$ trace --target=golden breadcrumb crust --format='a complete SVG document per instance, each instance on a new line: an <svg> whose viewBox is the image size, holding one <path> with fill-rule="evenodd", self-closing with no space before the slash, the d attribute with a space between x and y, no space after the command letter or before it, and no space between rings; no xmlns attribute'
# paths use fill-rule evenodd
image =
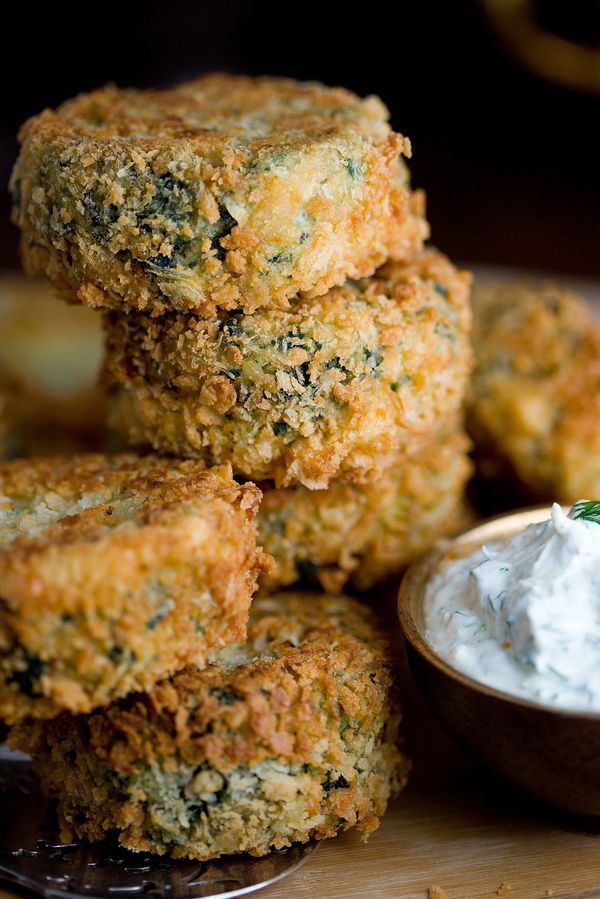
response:
<svg viewBox="0 0 600 899"><path fill-rule="evenodd" d="M94 306L143 310L153 314L171 309L213 316L216 309L285 308L298 293L318 295L347 279L368 276L387 259L409 260L427 236L422 194L411 194L401 155L410 156L410 141L389 129L387 110L377 97L361 99L347 90L277 78L258 78L213 74L165 91L120 90L111 86L80 96L30 119L20 131L21 151L12 175L13 221L22 229L22 257L29 272L49 275L67 297Z"/></svg>
<svg viewBox="0 0 600 899"><path fill-rule="evenodd" d="M0 442L0 455L50 454L100 448L104 437L104 395L97 382L102 355L102 329L98 315L83 307L56 303L51 285L45 281L31 281L16 272L0 275L0 393L5 401L0 406L0 430L5 436Z"/></svg>
<svg viewBox="0 0 600 899"><path fill-rule="evenodd" d="M206 460L207 464L231 462L235 474L258 480L273 480L278 487L301 483L311 489L326 488L333 477L364 482L374 478L418 441L427 439L437 422L461 406L471 365L469 275L454 268L444 255L429 249L408 264L389 264L373 277L332 289L325 297L299 302L291 312L262 310L255 315L223 314L209 319L173 314L154 319L141 314L109 315L106 319L107 347L106 374L111 390L110 423L126 442Z"/></svg>
<svg viewBox="0 0 600 899"><path fill-rule="evenodd" d="M469 398L469 426L483 461L482 471L489 469L490 458L508 467L536 498L556 500L569 504L579 499L600 497L600 325L582 300L557 284L517 282L497 285L483 285L475 291L475 318L474 339L477 362Z"/></svg>
<svg viewBox="0 0 600 899"><path fill-rule="evenodd" d="M226 467L208 472L193 462L129 455L91 455L15 461L0 466L0 717L11 723L27 715L50 717L65 709L84 713L130 691L149 688L156 680L189 663L203 664L210 649L244 639L250 599L265 561L256 546L254 519L261 493L253 484L237 485Z"/></svg>
<svg viewBox="0 0 600 899"><path fill-rule="evenodd" d="M263 497L257 518L259 543L275 560L275 569L260 579L261 591L274 590L298 581L320 583L325 590L340 591L348 580L361 591L397 574L411 561L427 550L435 540L459 530L466 521L464 490L472 469L467 453L470 445L458 421L437 430L428 442L392 466L378 479L366 484L344 483L334 480L326 490L311 491L301 486L278 489L264 481L259 484Z"/></svg>
<svg viewBox="0 0 600 899"><path fill-rule="evenodd" d="M390 796L405 784L409 763L396 747L399 711L392 678L394 663L368 608L346 597L290 593L253 601L247 643L218 652L204 671L189 669L157 684L148 694L134 694L89 717L65 714L51 722L27 722L13 729L10 744L31 753L47 793L58 798L63 838L101 839L112 830L118 830L121 843L130 849L206 859L240 851L260 855L294 842L326 838L355 825L365 836L376 828Z"/></svg>

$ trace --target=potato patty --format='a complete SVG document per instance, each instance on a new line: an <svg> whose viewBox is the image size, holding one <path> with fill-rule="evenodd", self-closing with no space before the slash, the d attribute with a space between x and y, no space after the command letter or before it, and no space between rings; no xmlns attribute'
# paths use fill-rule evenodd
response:
<svg viewBox="0 0 600 899"><path fill-rule="evenodd" d="M102 356L102 330L98 315L83 307L57 303L50 285L44 281L31 281L16 273L0 275L0 384L0 392L4 397L4 406L0 408L0 428L5 434L0 455L43 454L100 448L104 434L104 395L97 383Z"/></svg>
<svg viewBox="0 0 600 899"><path fill-rule="evenodd" d="M365 481L384 471L394 457L428 435L437 420L461 406L471 364L469 275L458 271L438 252L430 249L408 264L390 264L371 278L332 289L325 297L299 302L292 311L263 310L253 315L223 313L208 319L175 313L154 319L142 314L106 316L107 348L106 374L112 390L110 421L128 443L203 459L209 464L231 462L235 474L284 486L301 483L312 489L326 488L331 478Z"/></svg>
<svg viewBox="0 0 600 899"><path fill-rule="evenodd" d="M406 167L400 157L410 155L410 141L390 130L387 110L376 96L362 100L347 90L277 78L254 78L213 74L165 91L120 90L112 86L80 96L29 120L20 131L21 149L11 180L15 223L23 230L22 253L29 272L46 274L67 294L89 305L160 312L173 310L212 315L218 309L284 308L297 293L319 295L348 278L368 276L387 259L408 260L428 235L421 194L411 195Z"/></svg>
<svg viewBox="0 0 600 899"><path fill-rule="evenodd" d="M261 590L269 591L298 581L319 583L327 590L340 590L348 580L359 589L365 589L400 572L413 558L427 550L436 539L458 530L465 520L464 488L472 469L467 454L469 443L462 429L456 425L439 429L429 442L395 464L379 479L364 485L332 481L327 490L313 491L301 486L277 489L266 483L259 483L263 497L257 518L259 542L275 559L275 570L260 580Z"/></svg>
<svg viewBox="0 0 600 899"><path fill-rule="evenodd" d="M205 472L198 463L130 455L111 456L92 455L16 461L0 465L0 717L11 723L26 715L49 717L64 709L86 712L132 690L149 688L158 679L191 662L201 665L210 649L244 639L249 604L264 557L256 548L254 518L261 494L253 484L236 485L228 468Z"/></svg>
<svg viewBox="0 0 600 899"><path fill-rule="evenodd" d="M483 285L475 291L475 320L474 335L476 362L469 402L469 426L485 468L494 468L495 461L505 466L538 498L556 500L570 504L581 498L600 496L600 325L582 300L556 284L519 282L497 285Z"/></svg>
<svg viewBox="0 0 600 899"><path fill-rule="evenodd" d="M404 785L409 764L396 747L399 705L392 680L393 661L369 609L346 597L289 593L253 601L247 643L218 652L204 671L189 669L157 684L149 694L133 694L88 717L66 713L52 721L25 722L11 731L11 745L31 753L46 792L58 799L63 838L101 839L117 829L121 843L130 849L206 859L240 851L260 855L298 841L328 838L355 825L364 835L376 829L389 797Z"/></svg>

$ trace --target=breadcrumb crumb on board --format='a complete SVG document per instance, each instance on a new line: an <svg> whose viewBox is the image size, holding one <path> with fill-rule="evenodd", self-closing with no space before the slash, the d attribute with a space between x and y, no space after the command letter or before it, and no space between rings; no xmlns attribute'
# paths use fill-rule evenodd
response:
<svg viewBox="0 0 600 899"><path fill-rule="evenodd" d="M427 895L428 899L448 899L448 895L442 887L437 884L433 884L428 888Z"/></svg>
<svg viewBox="0 0 600 899"><path fill-rule="evenodd" d="M449 899L448 894L439 884L432 884L427 891L427 899ZM512 887L507 881L503 881L496 891L496 896L505 897L511 893ZM553 895L553 890L547 890L545 895L549 896Z"/></svg>

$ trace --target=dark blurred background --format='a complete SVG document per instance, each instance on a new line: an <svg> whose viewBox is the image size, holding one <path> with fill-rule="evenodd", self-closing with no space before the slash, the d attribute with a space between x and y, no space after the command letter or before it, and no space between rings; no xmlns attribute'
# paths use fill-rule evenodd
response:
<svg viewBox="0 0 600 899"><path fill-rule="evenodd" d="M216 68L248 73L273 73L346 85L361 94L378 93L390 107L394 126L413 140L413 184L426 188L433 241L458 261L506 263L582 275L600 275L600 194L598 132L600 105L600 3L596 0L520 0L435 2L343 4L320 2L244 3L227 0L116 3L110 0L101 4L14 5L3 16L2 82L4 86L0 132L0 176L5 186L17 148L15 133L23 119L72 95L112 80L120 85L161 86ZM9 200L3 188L0 212L0 267L17 266L17 232L8 224Z"/></svg>

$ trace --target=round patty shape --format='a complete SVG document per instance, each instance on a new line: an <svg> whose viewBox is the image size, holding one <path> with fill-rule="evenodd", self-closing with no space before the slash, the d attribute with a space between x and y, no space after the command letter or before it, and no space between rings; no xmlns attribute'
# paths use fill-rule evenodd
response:
<svg viewBox="0 0 600 899"><path fill-rule="evenodd" d="M475 321L474 338L477 363L469 397L469 426L486 469L495 461L515 475L536 498L572 503L579 499L600 497L600 325L583 301L559 285L550 283L517 282L497 285L483 285L475 291Z"/></svg>
<svg viewBox="0 0 600 899"><path fill-rule="evenodd" d="M218 652L204 671L189 669L157 684L148 695L134 694L89 717L65 714L50 722L27 722L13 730L10 744L32 753L46 792L58 799L63 838L103 839L111 830L118 830L121 844L131 849L206 859L244 851L260 856L298 841L328 838L355 825L364 835L376 829L389 797L405 783L408 763L395 746L399 716L389 649L377 629L370 610L347 597L290 593L253 601L247 643Z"/></svg>
<svg viewBox="0 0 600 899"><path fill-rule="evenodd" d="M390 130L387 110L376 96L362 100L347 90L277 78L254 78L215 74L163 91L120 90L112 86L80 96L29 120L20 131L21 149L11 180L15 223L21 228L23 257L29 271L47 274L66 293L89 305L160 312L173 310L212 315L216 309L283 308L298 292L316 296L347 279L370 275L384 260L410 258L427 235L422 195L411 195L407 171L399 155L410 156L410 141Z"/></svg>
<svg viewBox="0 0 600 899"><path fill-rule="evenodd" d="M364 481L385 470L392 456L428 435L441 416L452 414L462 402L471 365L469 275L457 271L444 256L430 249L409 264L390 264L373 277L332 289L325 297L299 302L292 311L263 310L253 315L223 313L209 319L173 314L154 319L143 314L107 315L107 376L112 389L110 423L127 442L217 463L230 462L236 475L274 481L277 487L300 483L311 489L325 489L332 478Z"/></svg>
<svg viewBox="0 0 600 899"><path fill-rule="evenodd" d="M89 455L18 461L0 464L0 717L11 723L26 715L49 717L64 709L86 712L132 690L149 688L158 679L191 662L201 666L211 649L244 639L249 603L264 559L256 547L254 518L261 494L254 484L236 485L228 468L206 472L199 463L131 455L109 456Z"/></svg>
<svg viewBox="0 0 600 899"><path fill-rule="evenodd" d="M472 470L467 453L470 444L461 428L455 423L453 428L444 427L415 452L393 464L380 478L365 485L332 481L326 490L312 491L302 486L278 489L267 483L259 483L263 496L257 519L260 545L275 559L275 569L260 580L261 591L269 591L301 581L309 584L317 582L327 590L340 590L348 580L361 591L399 573L409 562L429 549L435 540L458 530L466 520L464 489Z"/></svg>

